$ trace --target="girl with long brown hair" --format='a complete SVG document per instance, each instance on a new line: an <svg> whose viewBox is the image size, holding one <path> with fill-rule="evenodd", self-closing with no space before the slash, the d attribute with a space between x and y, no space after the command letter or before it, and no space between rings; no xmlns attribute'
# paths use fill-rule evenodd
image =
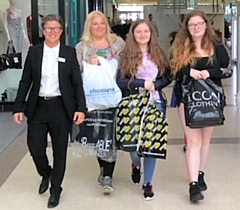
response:
<svg viewBox="0 0 240 210"><path fill-rule="evenodd" d="M169 74L168 61L163 51L158 44L156 36L149 22L145 20L137 20L132 24L128 34L125 47L120 58L120 70L118 75L117 82L122 91L124 96L128 96L128 95L142 92L144 90L150 91L151 95L150 100L154 101L158 109L165 111L159 102L162 97L162 93L161 90L171 82L171 78ZM144 178L142 187L143 193L144 200L150 200L154 198L154 194L151 182L153 177L156 162L156 158L145 157L143 161L144 163ZM130 153L132 161L132 173L131 177L134 184L139 184L141 177L140 169L141 167L141 160L136 151Z"/></svg>

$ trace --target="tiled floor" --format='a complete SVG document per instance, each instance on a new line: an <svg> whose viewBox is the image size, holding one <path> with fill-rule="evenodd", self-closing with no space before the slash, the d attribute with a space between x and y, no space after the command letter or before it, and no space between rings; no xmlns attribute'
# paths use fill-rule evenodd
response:
<svg viewBox="0 0 240 210"><path fill-rule="evenodd" d="M240 113L236 106L236 90L234 87L235 82L234 77L223 81L227 98L227 106L225 110L226 121L224 126L216 127L213 135L210 154L205 176L209 189L204 193L205 199L197 204L190 204L188 196L188 183L183 150L183 135L176 108L169 108L167 113L169 120L169 148L166 160L158 160L154 177L153 184L154 190L156 195L154 201L144 201L142 197L140 185L136 186L131 183L130 178L130 160L129 153L119 152L113 181L114 191L111 195L105 196L101 193L101 189L96 180L99 172L97 162L94 156L88 155L88 151L82 152L82 158L73 154L73 148L69 145L66 175L63 184L63 191L59 206L55 209L64 210L79 210L83 209L90 210L103 210L107 209L122 210L196 210L240 210L240 204L239 200L240 196ZM0 154L0 210L40 210L47 209L48 192L40 196L37 192L40 181L26 147L26 132L23 132L9 145ZM170 100L172 86L168 86L165 91ZM5 122L0 122L0 129ZM48 151L51 158L51 147ZM11 130L6 129L6 132L11 132Z"/></svg>

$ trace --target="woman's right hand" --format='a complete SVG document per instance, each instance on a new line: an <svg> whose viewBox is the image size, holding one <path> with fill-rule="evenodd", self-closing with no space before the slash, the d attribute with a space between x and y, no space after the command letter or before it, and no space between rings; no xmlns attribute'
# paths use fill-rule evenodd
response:
<svg viewBox="0 0 240 210"><path fill-rule="evenodd" d="M23 113L17 113L13 114L13 120L16 124L20 125L22 123L23 119Z"/></svg>
<svg viewBox="0 0 240 210"><path fill-rule="evenodd" d="M93 65L98 65L99 62L98 57L97 55L90 55L89 58L89 63Z"/></svg>
<svg viewBox="0 0 240 210"><path fill-rule="evenodd" d="M153 82L151 81L147 81L147 79L144 83L144 87L145 89L150 91L153 92L155 91L155 87Z"/></svg>
<svg viewBox="0 0 240 210"><path fill-rule="evenodd" d="M190 72L190 76L196 80L202 79L201 71L191 68Z"/></svg>

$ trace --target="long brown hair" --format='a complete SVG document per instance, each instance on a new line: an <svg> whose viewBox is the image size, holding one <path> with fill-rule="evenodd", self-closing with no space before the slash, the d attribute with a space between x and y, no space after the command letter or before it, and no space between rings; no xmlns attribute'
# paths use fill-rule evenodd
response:
<svg viewBox="0 0 240 210"><path fill-rule="evenodd" d="M212 56L213 54L213 50L214 48L213 43L218 41L217 37L211 25L210 21L204 12L199 10L195 10L187 14L181 27L179 31L176 36L171 49L171 56L170 65L172 72L173 76L174 75L182 68L188 65L189 63L192 67L196 62L197 57L196 48L194 42L188 29L188 23L191 18L197 16L201 17L204 21L206 26L206 29L201 41L201 47L210 57L209 61L212 62L213 60Z"/></svg>
<svg viewBox="0 0 240 210"><path fill-rule="evenodd" d="M142 57L143 59L142 53L139 46L134 37L134 31L136 27L140 24L145 24L149 27L151 35L150 39L148 43L148 52L150 56L151 61L158 67L159 73L159 74L163 74L168 66L167 58L166 57L164 52L160 47L157 41L157 38L155 34L149 21L140 19L131 24L131 26L129 32L127 36L126 43L125 47L121 54L120 61L120 67L121 75L122 77L126 76L130 76L131 80L134 78L137 72L138 68L142 63Z"/></svg>

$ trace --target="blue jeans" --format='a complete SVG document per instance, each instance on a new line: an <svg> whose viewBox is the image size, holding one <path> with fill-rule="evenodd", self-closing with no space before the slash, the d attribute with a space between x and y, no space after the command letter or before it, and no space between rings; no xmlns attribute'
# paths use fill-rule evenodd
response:
<svg viewBox="0 0 240 210"><path fill-rule="evenodd" d="M159 100L158 100L154 102L156 106L158 109L159 110L164 113L165 116L166 114L166 104L165 104Z"/></svg>

